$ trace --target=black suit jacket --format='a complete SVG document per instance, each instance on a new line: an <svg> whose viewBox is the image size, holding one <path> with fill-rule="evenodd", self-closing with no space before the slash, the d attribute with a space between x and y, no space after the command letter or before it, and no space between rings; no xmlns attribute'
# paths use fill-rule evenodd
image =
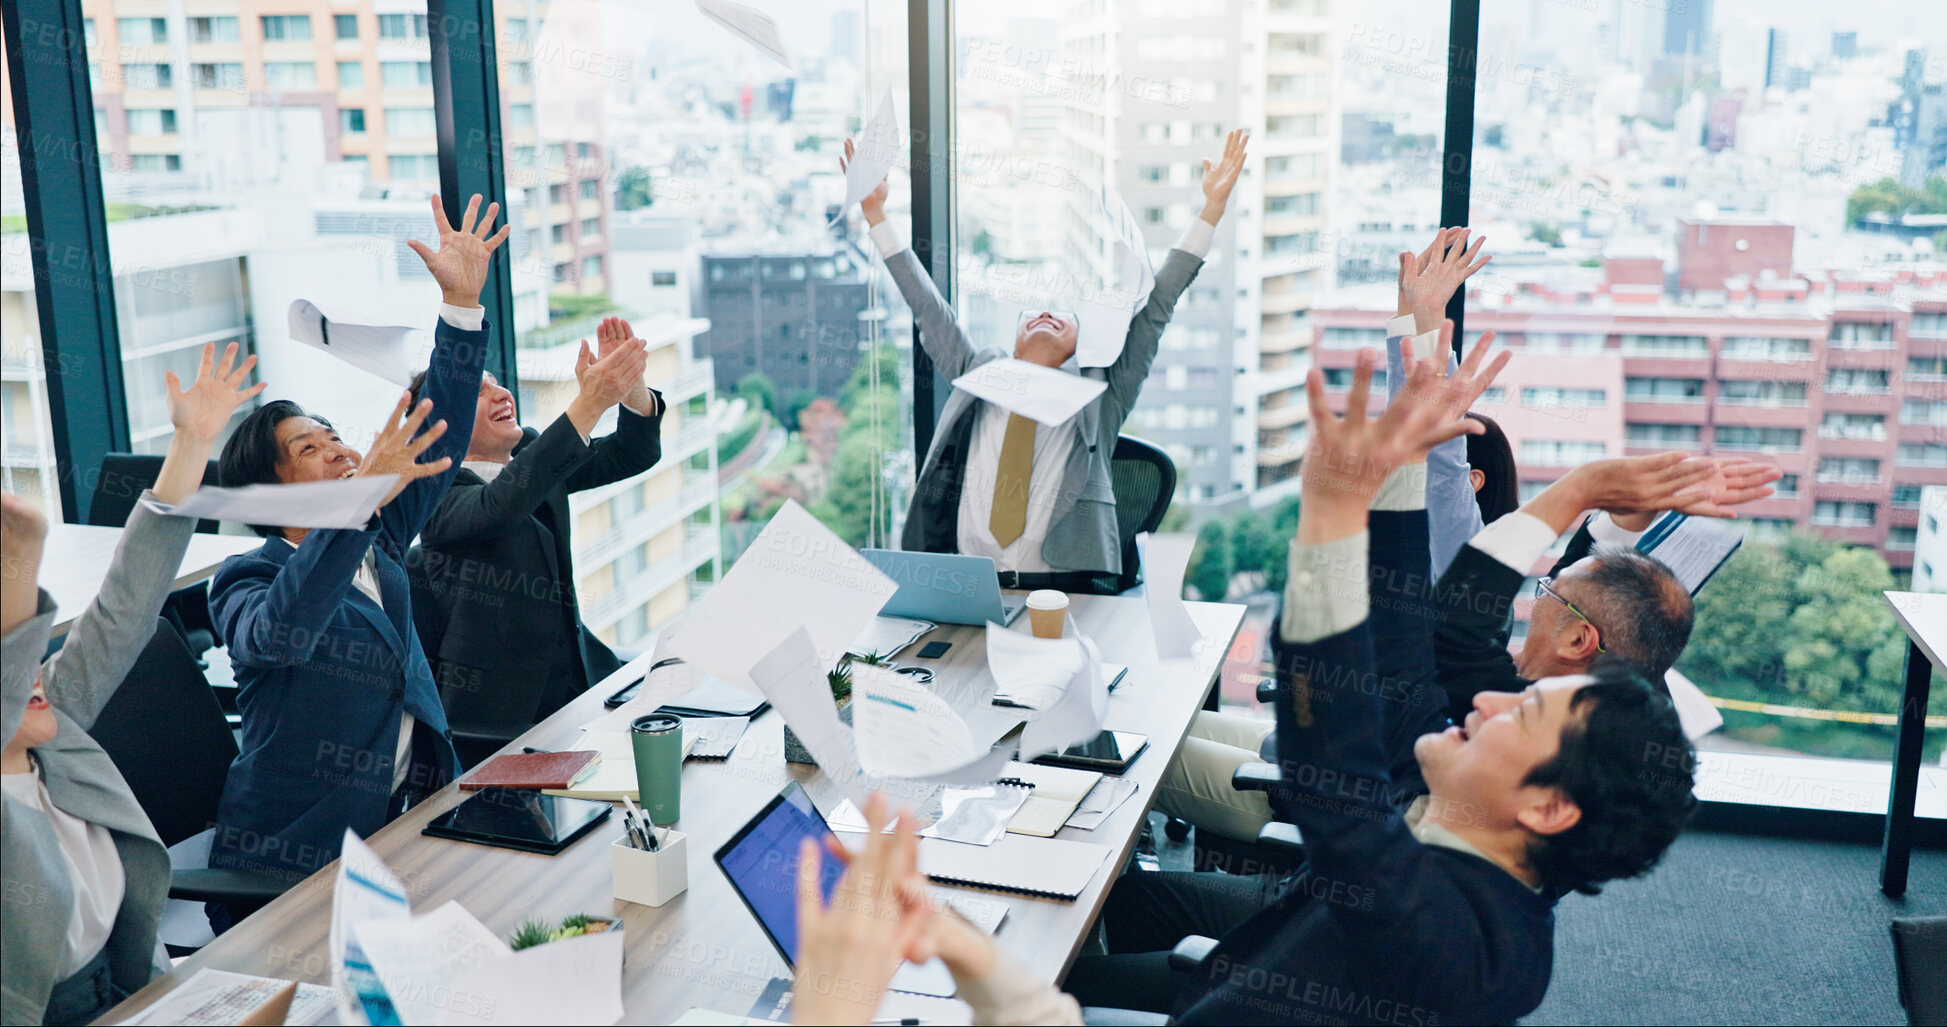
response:
<svg viewBox="0 0 1947 1027"><path fill-rule="evenodd" d="M1448 715L1458 723L1472 710L1474 696L1482 691L1520 692L1531 683L1518 673L1508 647L1513 604L1526 576L1469 544L1463 546L1437 584L1435 606L1434 654L1440 683L1449 699ZM1595 544L1585 520L1549 573L1556 574L1589 554Z"/></svg>
<svg viewBox="0 0 1947 1027"><path fill-rule="evenodd" d="M622 407L616 432L587 444L564 414L543 433L528 427L509 464L490 482L462 467L412 552L410 564L416 625L430 657L448 717L457 731L513 737L619 667L619 660L581 623L571 548L569 494L627 479L653 466L660 457L661 396L654 417L642 417Z"/></svg>

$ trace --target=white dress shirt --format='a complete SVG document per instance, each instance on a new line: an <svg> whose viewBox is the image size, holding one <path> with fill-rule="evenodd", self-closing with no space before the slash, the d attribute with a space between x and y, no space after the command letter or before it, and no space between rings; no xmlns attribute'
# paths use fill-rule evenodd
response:
<svg viewBox="0 0 1947 1027"><path fill-rule="evenodd" d="M36 765L26 772L0 775L0 785L9 797L50 818L73 891L73 903L65 944L59 963L63 980L84 968L102 949L110 937L126 892L126 870L108 829L81 819L54 806Z"/></svg>

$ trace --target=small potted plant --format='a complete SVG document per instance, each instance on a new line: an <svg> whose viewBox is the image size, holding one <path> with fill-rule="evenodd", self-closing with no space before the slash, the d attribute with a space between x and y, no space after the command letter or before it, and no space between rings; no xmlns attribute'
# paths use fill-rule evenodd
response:
<svg viewBox="0 0 1947 1027"><path fill-rule="evenodd" d="M557 926L551 927L546 921L537 918L524 921L509 939L510 949L517 951L550 942L591 934L622 930L622 921L613 917L585 914L575 914L562 919Z"/></svg>
<svg viewBox="0 0 1947 1027"><path fill-rule="evenodd" d="M887 655L873 654L847 654L827 675L827 681L841 721L848 724L852 722L851 698L852 678L851 666L854 662L877 666L891 666ZM784 748L786 762L816 766L816 760L787 724L784 729Z"/></svg>

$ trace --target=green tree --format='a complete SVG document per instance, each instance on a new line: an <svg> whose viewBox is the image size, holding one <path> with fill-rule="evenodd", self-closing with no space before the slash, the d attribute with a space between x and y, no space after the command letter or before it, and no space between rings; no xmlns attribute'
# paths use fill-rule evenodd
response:
<svg viewBox="0 0 1947 1027"><path fill-rule="evenodd" d="M792 392L780 416L780 421L787 430L794 432L800 430L799 415L806 407L819 398L816 392L807 388L801 388Z"/></svg>
<svg viewBox="0 0 1947 1027"><path fill-rule="evenodd" d="M615 206L617 210L625 211L648 208L654 203L652 176L646 168L632 167L625 170L618 179Z"/></svg>
<svg viewBox="0 0 1947 1027"><path fill-rule="evenodd" d="M750 411L765 410L777 414L776 395L776 386L770 378L760 372L753 372L746 375L738 381L736 388L736 397L744 399Z"/></svg>
<svg viewBox="0 0 1947 1027"><path fill-rule="evenodd" d="M1234 519L1228 532L1231 556L1231 573L1236 574L1266 574L1273 564L1284 561L1284 554L1267 521L1255 512L1247 510Z"/></svg>
<svg viewBox="0 0 1947 1027"><path fill-rule="evenodd" d="M1858 187L1847 197L1846 222L1848 226L1855 225L1870 214L1884 213L1896 219L1905 214L1932 214L1947 213L1947 178L1937 176L1928 179L1921 190L1909 189L1890 177Z"/></svg>
<svg viewBox="0 0 1947 1027"><path fill-rule="evenodd" d="M1196 590L1200 598L1219 602L1227 596L1231 573L1231 556L1226 525L1221 521L1213 520L1205 523L1199 530L1186 575L1186 584Z"/></svg>
<svg viewBox="0 0 1947 1027"><path fill-rule="evenodd" d="M880 454L899 448L896 418L885 415L887 411L897 411L899 398L894 385L883 382L878 393L881 415L876 434L867 407L873 394L867 389L852 394L857 405L846 407L846 424L839 438L827 489L809 511L853 547L866 545L872 523L872 489L881 470ZM892 512L881 496L877 531L882 536L890 530Z"/></svg>
<svg viewBox="0 0 1947 1027"><path fill-rule="evenodd" d="M1266 568L1265 586L1267 590L1278 593L1283 591L1288 575L1288 557L1289 543L1295 536L1300 510L1299 497L1293 496L1281 500L1272 510L1270 519L1272 536L1277 547L1275 557L1268 561Z"/></svg>

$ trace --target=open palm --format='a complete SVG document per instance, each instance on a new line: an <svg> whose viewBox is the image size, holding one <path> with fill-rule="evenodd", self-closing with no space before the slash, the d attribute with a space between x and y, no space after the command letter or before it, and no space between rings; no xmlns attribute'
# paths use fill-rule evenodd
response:
<svg viewBox="0 0 1947 1027"><path fill-rule="evenodd" d="M445 301L456 306L472 307L478 305L478 297L484 286L492 254L508 236L510 226L502 226L498 232L490 233L499 210L499 203L488 204L483 216L479 212L482 196L475 194L466 208L460 228L456 230L447 218L439 196L434 194L431 201L439 234L439 249L435 251L418 240L408 240L408 244L420 257L441 288Z"/></svg>
<svg viewBox="0 0 1947 1027"><path fill-rule="evenodd" d="M237 406L266 390L268 383L261 382L253 386L242 387L258 358L253 353L239 365L234 362L239 346L233 342L226 347L220 366L214 365L214 344L209 342L204 345L196 379L187 390L183 389L176 372L165 372L167 406L173 428L207 444L212 444L221 436Z"/></svg>

